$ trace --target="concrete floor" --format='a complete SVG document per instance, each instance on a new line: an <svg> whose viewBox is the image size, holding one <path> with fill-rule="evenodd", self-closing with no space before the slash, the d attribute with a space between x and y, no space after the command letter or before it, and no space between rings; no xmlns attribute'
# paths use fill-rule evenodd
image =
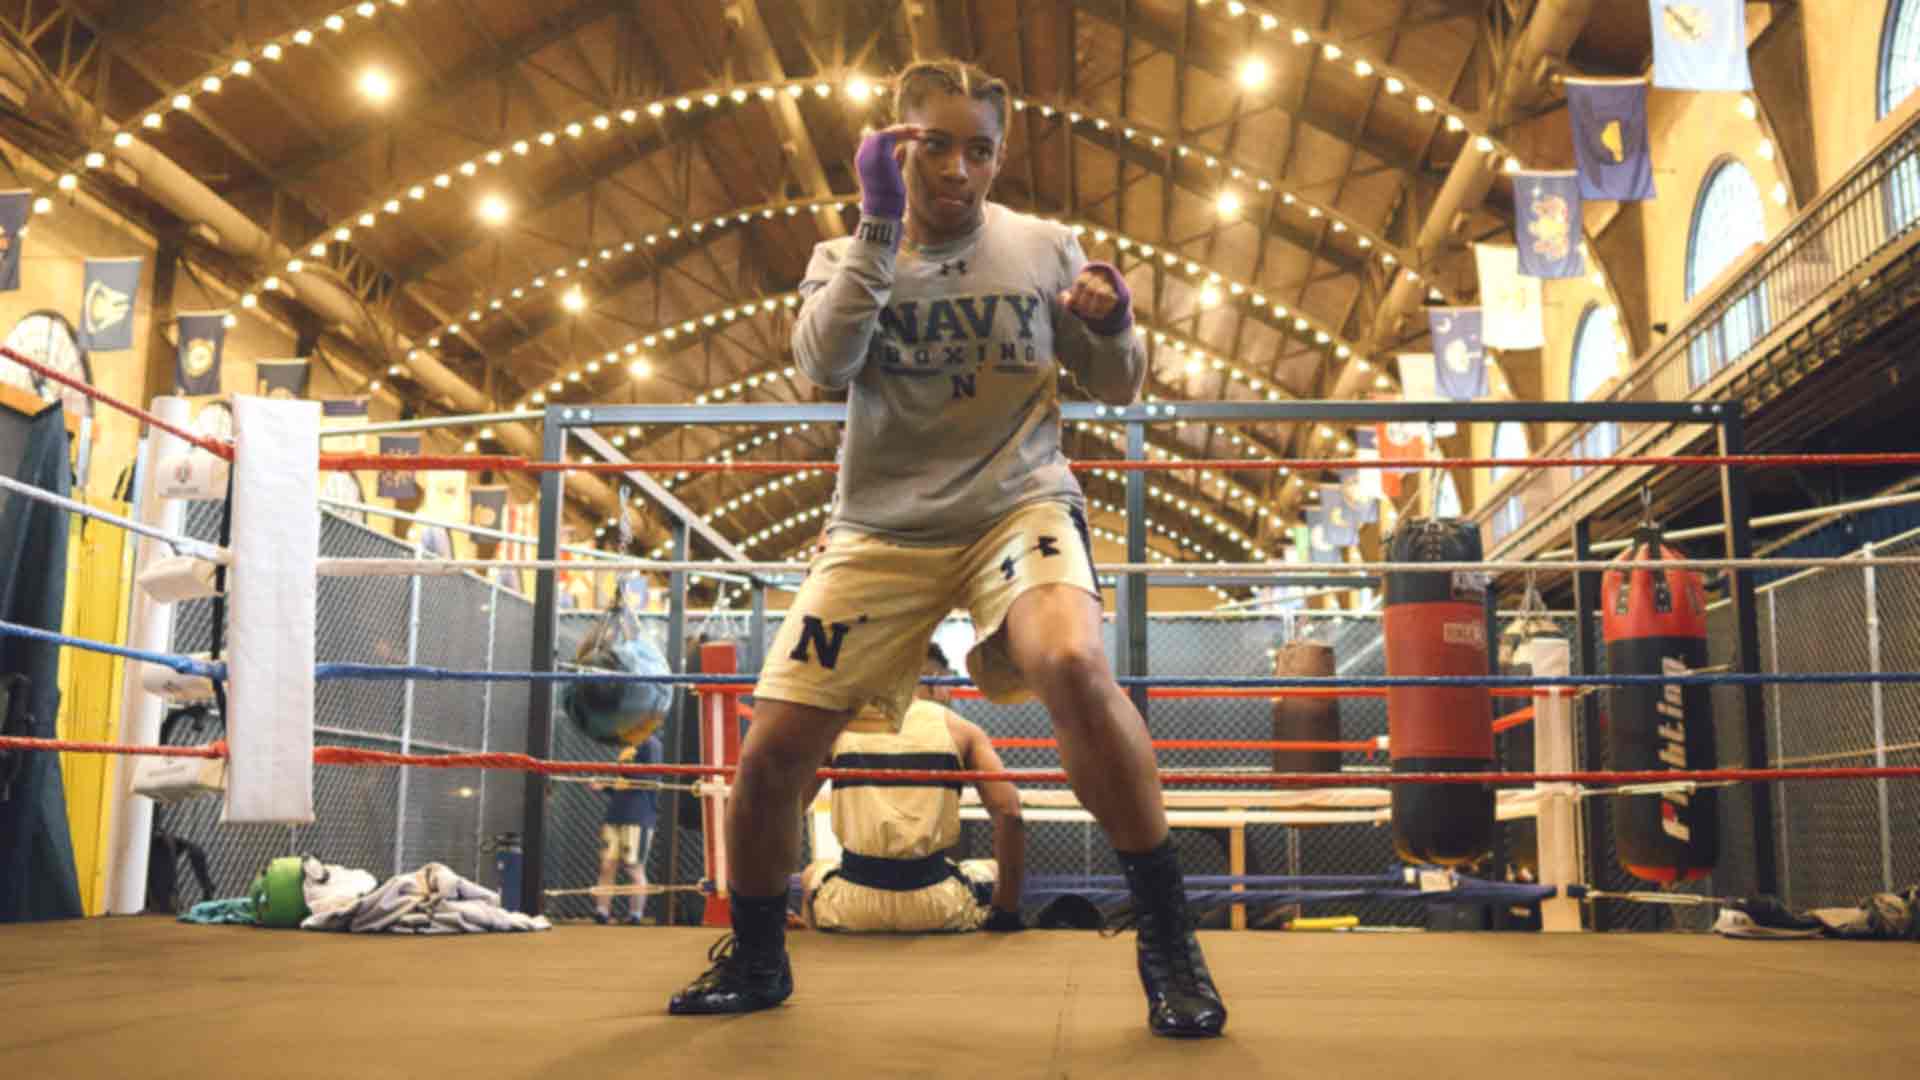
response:
<svg viewBox="0 0 1920 1080"><path fill-rule="evenodd" d="M713 930L566 926L546 934L419 939L185 926L154 917L0 927L0 1061L12 1077L220 1077L759 1076L1182 1077L1661 1077L1916 1077L1920 1068L1920 951L1904 943L1740 942L1695 935L1357 934L1212 933L1204 941L1232 1015L1226 1039L1180 1044L1148 1036L1129 941L1068 932L891 939L792 934L798 994L779 1011L740 1018L669 1018L665 998L704 966Z"/></svg>

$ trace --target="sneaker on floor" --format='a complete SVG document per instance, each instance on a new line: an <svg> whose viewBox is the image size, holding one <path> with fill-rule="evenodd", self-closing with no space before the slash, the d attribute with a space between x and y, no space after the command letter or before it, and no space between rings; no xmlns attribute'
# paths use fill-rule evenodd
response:
<svg viewBox="0 0 1920 1080"><path fill-rule="evenodd" d="M610 913L601 911L595 911L592 917L594 922L600 925L609 925L611 920Z"/></svg>
<svg viewBox="0 0 1920 1080"><path fill-rule="evenodd" d="M715 943L708 955L714 965L670 1000L669 1012L674 1015L738 1014L772 1008L787 999L794 989L788 956L783 947L776 953L760 953L742 947L736 937L730 934Z"/></svg>
<svg viewBox="0 0 1920 1080"><path fill-rule="evenodd" d="M1178 1038L1219 1036L1225 1025L1228 1013L1206 965L1189 913L1183 908L1141 916L1130 912L1107 932L1112 933L1129 925L1137 925L1136 945L1138 969L1147 1000L1149 1028L1155 1035Z"/></svg>
<svg viewBox="0 0 1920 1080"><path fill-rule="evenodd" d="M1730 901L1720 912L1713 927L1714 933L1733 938L1758 939L1804 939L1822 936L1823 925L1817 920L1799 915L1788 910L1774 898L1763 897L1755 900L1738 899Z"/></svg>

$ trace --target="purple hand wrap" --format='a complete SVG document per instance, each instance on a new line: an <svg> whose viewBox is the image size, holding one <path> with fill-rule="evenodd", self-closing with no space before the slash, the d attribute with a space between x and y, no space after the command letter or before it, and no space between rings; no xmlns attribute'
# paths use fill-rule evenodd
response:
<svg viewBox="0 0 1920 1080"><path fill-rule="evenodd" d="M1127 281L1117 267L1109 263L1100 261L1089 261L1082 269L1098 271L1107 278L1116 295L1116 303L1112 311L1099 320L1084 319L1091 331L1104 336L1111 336L1130 329L1133 324L1131 305L1132 297Z"/></svg>
<svg viewBox="0 0 1920 1080"><path fill-rule="evenodd" d="M864 136L856 153L855 166L862 192L861 207L863 215L870 218L903 219L906 206L906 189L901 167L893 157L899 136L885 131L873 131Z"/></svg>

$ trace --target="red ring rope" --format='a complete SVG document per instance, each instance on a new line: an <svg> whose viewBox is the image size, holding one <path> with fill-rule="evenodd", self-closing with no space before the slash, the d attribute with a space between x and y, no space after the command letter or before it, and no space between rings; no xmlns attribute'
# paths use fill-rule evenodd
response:
<svg viewBox="0 0 1920 1080"><path fill-rule="evenodd" d="M1920 465L1920 452L1779 454L1413 459L1306 458L1143 461L1119 459L1091 459L1072 462L1074 471L1165 472L1208 470L1227 472L1325 471L1361 469L1446 469L1628 466L1790 468L1841 466ZM833 461L711 461L539 462L513 455L405 455L356 453L320 455L320 468L330 471L498 471L531 473L574 472L590 474L653 473L726 473L749 474L788 473L813 470L838 471Z"/></svg>
<svg viewBox="0 0 1920 1080"><path fill-rule="evenodd" d="M1248 740L1214 739L1155 739L1150 743L1157 750L1239 750L1376 753L1384 752L1385 746L1373 741ZM1018 749L1048 749L1058 747L1058 739L1038 737L997 737L990 740L995 748Z"/></svg>
<svg viewBox="0 0 1920 1080"><path fill-rule="evenodd" d="M1455 773L1315 773L1163 772L1162 784L1252 787L1369 787L1402 784L1524 784L1569 783L1586 785L1896 779L1920 779L1920 765L1794 769L1750 768L1683 770ZM738 766L683 765L539 760L523 754L495 753L416 755L333 746L316 746L313 755L317 765L507 770L553 775L676 776L680 777L731 776ZM1017 783L1068 783L1065 771L1019 770L998 772L865 769L819 769L816 774L823 779L977 781L1007 781ZM131 746L21 737L0 737L0 749L137 754L150 756L214 758L226 756L224 744L180 747Z"/></svg>
<svg viewBox="0 0 1920 1080"><path fill-rule="evenodd" d="M1149 687L1149 700L1185 699L1356 698L1387 698L1387 687ZM696 689L702 692L747 694L753 691L756 684L751 682L723 683L701 683ZM1522 687L1494 687L1489 689L1491 696L1529 699L1544 695L1544 691ZM953 699L984 700L984 694L976 687L951 686Z"/></svg>
<svg viewBox="0 0 1920 1080"><path fill-rule="evenodd" d="M168 433L196 447L229 461L233 459L233 448L231 443L187 430L168 423L147 410L123 401L105 392L26 357L8 347L0 346L0 355L93 400L132 416L149 426Z"/></svg>

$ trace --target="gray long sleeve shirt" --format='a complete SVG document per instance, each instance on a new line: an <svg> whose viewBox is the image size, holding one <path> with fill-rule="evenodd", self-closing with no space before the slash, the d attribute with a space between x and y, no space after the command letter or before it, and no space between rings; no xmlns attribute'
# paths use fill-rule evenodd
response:
<svg viewBox="0 0 1920 1080"><path fill-rule="evenodd" d="M1087 261L1071 229L988 203L982 228L952 244L897 253L899 222L864 220L855 235L818 244L800 290L804 300L792 338L797 367L816 385L850 391L835 513L830 522L907 545L969 544L1021 504L1052 499L1083 507L1084 500L1060 445L1059 372L1063 366L1095 399L1119 406L1134 401L1146 373L1145 346L1133 330L1101 336L1058 302Z"/></svg>

